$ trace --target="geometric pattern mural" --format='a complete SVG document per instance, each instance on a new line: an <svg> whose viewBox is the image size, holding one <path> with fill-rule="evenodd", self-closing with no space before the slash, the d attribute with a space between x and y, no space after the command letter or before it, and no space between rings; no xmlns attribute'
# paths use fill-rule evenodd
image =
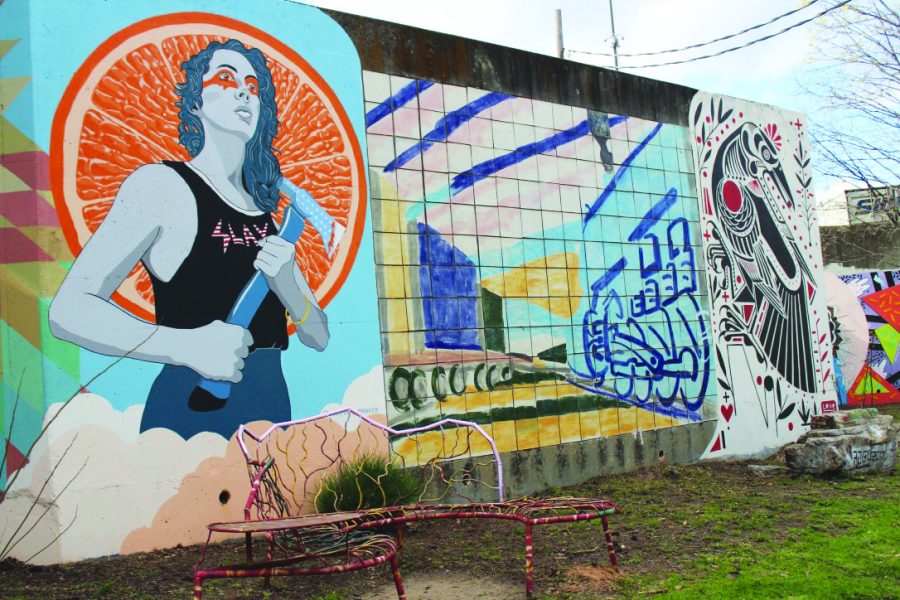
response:
<svg viewBox="0 0 900 600"><path fill-rule="evenodd" d="M885 271L838 276L857 297L865 315L869 331L868 350L863 368L852 382L847 380L847 403L851 406L867 406L900 402L900 357L897 352L900 347L900 271Z"/></svg>

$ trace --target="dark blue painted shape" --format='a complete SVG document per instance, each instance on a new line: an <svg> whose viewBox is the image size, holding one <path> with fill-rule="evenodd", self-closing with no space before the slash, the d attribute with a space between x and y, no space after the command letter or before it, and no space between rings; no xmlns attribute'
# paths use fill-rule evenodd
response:
<svg viewBox="0 0 900 600"><path fill-rule="evenodd" d="M511 153L497 157L474 166L469 170L454 177L450 186L452 196L472 186L479 181L493 174L536 155L556 148L590 133L590 126L588 120L584 120L571 128L539 141L519 147ZM610 127L615 126L625 121L627 117L618 115L610 118Z"/></svg>
<svg viewBox="0 0 900 600"><path fill-rule="evenodd" d="M586 226L592 219L596 217L598 212L607 200L616 189L620 181L624 176L637 156L645 149L647 145L658 133L662 127L662 123L658 123L654 128L626 158L608 183L599 197L595 200L591 206L586 206L587 212L584 218L584 226Z"/></svg>
<svg viewBox="0 0 900 600"><path fill-rule="evenodd" d="M418 223L420 268L419 274L425 325L425 346L431 348L458 349L481 349L477 333L477 270L471 260L461 251L445 241L437 231L422 223Z"/></svg>
<svg viewBox="0 0 900 600"><path fill-rule="evenodd" d="M467 122L483 111L510 98L509 95L495 92L491 92L458 109L447 114L435 124L433 130L424 135L422 140L400 154L384 168L384 172L391 172L402 166L429 148L436 142L443 142L463 124Z"/></svg>
<svg viewBox="0 0 900 600"><path fill-rule="evenodd" d="M676 203L678 198L676 188L671 188L660 201L655 204L644 216L629 236L628 240L631 242L636 242L642 239L659 221L670 208Z"/></svg>
<svg viewBox="0 0 900 600"><path fill-rule="evenodd" d="M626 260L623 256L599 278L591 285L591 290L595 301L600 292L610 285L614 279L618 277L623 271L626 265Z"/></svg>
<svg viewBox="0 0 900 600"><path fill-rule="evenodd" d="M381 103L366 114L366 128L368 128L407 103L419 94L434 85L434 81L420 80L413 80L405 86L396 94L386 99Z"/></svg>

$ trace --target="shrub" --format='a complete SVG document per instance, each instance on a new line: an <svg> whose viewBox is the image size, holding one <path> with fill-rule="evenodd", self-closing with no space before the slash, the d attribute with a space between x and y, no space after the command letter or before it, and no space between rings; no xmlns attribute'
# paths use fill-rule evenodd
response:
<svg viewBox="0 0 900 600"><path fill-rule="evenodd" d="M421 493L422 487L415 475L387 457L379 454L366 454L358 457L351 462L343 464L336 470L328 474L321 480L315 499L316 510L320 513L346 511L408 504L417 501Z"/></svg>

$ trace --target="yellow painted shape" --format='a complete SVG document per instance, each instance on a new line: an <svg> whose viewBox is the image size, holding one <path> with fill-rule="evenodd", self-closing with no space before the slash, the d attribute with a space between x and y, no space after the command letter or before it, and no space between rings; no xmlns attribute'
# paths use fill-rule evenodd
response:
<svg viewBox="0 0 900 600"><path fill-rule="evenodd" d="M580 441L582 437L580 413L569 413L559 416L559 428L560 438L562 443Z"/></svg>
<svg viewBox="0 0 900 600"><path fill-rule="evenodd" d="M385 331L392 332L406 332L410 330L407 320L407 314L405 300L401 299L385 299L381 301L384 308L384 315L385 321L383 324Z"/></svg>
<svg viewBox="0 0 900 600"><path fill-rule="evenodd" d="M15 39L10 39L8 40L0 40L0 59L2 59L7 53L19 40Z"/></svg>
<svg viewBox="0 0 900 600"><path fill-rule="evenodd" d="M30 187L18 177L2 165L0 165L0 193L28 191ZM4 147L6 142L0 138L0 148Z"/></svg>
<svg viewBox="0 0 900 600"><path fill-rule="evenodd" d="M497 445L500 452L509 452L517 450L516 421L496 421L492 423L492 429L494 436L494 440Z"/></svg>
<svg viewBox="0 0 900 600"><path fill-rule="evenodd" d="M374 206L373 217L373 227L375 231L379 231L391 233L400 233L400 229L399 204L397 200L377 199L372 201Z"/></svg>
<svg viewBox="0 0 900 600"><path fill-rule="evenodd" d="M24 76L17 77L5 78L0 79L0 116L4 113L6 108L9 107L16 98L30 81L30 77Z"/></svg>
<svg viewBox="0 0 900 600"><path fill-rule="evenodd" d="M578 256L573 253L558 253L535 260L483 280L481 286L502 297L509 298L523 298L562 318L570 318L577 310L583 291L578 269Z"/></svg>
<svg viewBox="0 0 900 600"><path fill-rule="evenodd" d="M382 291L385 298L406 298L405 273L404 267L400 266L380 266L376 268L379 272L383 282Z"/></svg>
<svg viewBox="0 0 900 600"><path fill-rule="evenodd" d="M537 400L545 400L558 399L570 394L560 390L559 387L551 383L550 385L538 385L534 387Z"/></svg>
<svg viewBox="0 0 900 600"><path fill-rule="evenodd" d="M58 264L50 262L29 262L25 263L12 263L0 266L0 280L7 282L15 281L32 295L40 297L51 297L56 293L66 274L66 270Z"/></svg>
<svg viewBox="0 0 900 600"><path fill-rule="evenodd" d="M38 149L34 142L30 139L4 117L0 117L0 154L10 154L24 152L33 151Z"/></svg>
<svg viewBox="0 0 900 600"><path fill-rule="evenodd" d="M540 444L542 447L557 445L560 443L560 422L559 417L555 415L538 417L538 429Z"/></svg>
<svg viewBox="0 0 900 600"><path fill-rule="evenodd" d="M5 265L0 271L0 319L4 320L35 348L40 349L40 318L38 297L33 290L34 282L23 281L12 274L8 268L11 265Z"/></svg>
<svg viewBox="0 0 900 600"><path fill-rule="evenodd" d="M57 227L51 227L32 226L18 228L23 234L35 243L56 261L72 261L74 258L64 237L61 230Z"/></svg>
<svg viewBox="0 0 900 600"><path fill-rule="evenodd" d="M381 264L390 265L398 265L403 264L401 246L401 236L397 233L381 233L376 235L376 252Z"/></svg>
<svg viewBox="0 0 900 600"><path fill-rule="evenodd" d="M599 411L595 410L592 410L579 413L581 438L583 440L595 438L599 437L601 435Z"/></svg>
<svg viewBox="0 0 900 600"><path fill-rule="evenodd" d="M530 419L523 419L515 421L515 425L517 445L520 451L525 449L536 448L540 446L540 442L538 421L535 417Z"/></svg>
<svg viewBox="0 0 900 600"><path fill-rule="evenodd" d="M599 410L600 434L604 437L618 435L624 432L619 429L619 412L617 408L608 408Z"/></svg>
<svg viewBox="0 0 900 600"><path fill-rule="evenodd" d="M473 454L485 454L493 451L489 442L482 436L476 432L471 434L469 443ZM493 439L493 429L491 424L481 424L482 429Z"/></svg>
<svg viewBox="0 0 900 600"><path fill-rule="evenodd" d="M519 403L532 401L536 400L536 392L534 386L523 386L513 388L513 396L517 404Z"/></svg>
<svg viewBox="0 0 900 600"><path fill-rule="evenodd" d="M0 228L5 228L16 227L11 223L6 219L6 218L1 215L0 216Z"/></svg>

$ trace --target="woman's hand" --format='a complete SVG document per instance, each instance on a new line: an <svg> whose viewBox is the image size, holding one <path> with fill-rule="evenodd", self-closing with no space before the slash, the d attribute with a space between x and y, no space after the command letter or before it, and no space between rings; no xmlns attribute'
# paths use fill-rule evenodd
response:
<svg viewBox="0 0 900 600"><path fill-rule="evenodd" d="M183 332L187 337L181 347L178 362L191 368L206 379L221 380L237 383L242 379L242 370L244 366L244 359L248 356L250 346L254 343L249 330L217 320L207 325Z"/></svg>
<svg viewBox="0 0 900 600"><path fill-rule="evenodd" d="M293 244L276 235L264 237L260 244L260 250L253 264L254 268L260 271L265 275L270 287L282 301L290 297L297 287L293 276L295 249Z"/></svg>

